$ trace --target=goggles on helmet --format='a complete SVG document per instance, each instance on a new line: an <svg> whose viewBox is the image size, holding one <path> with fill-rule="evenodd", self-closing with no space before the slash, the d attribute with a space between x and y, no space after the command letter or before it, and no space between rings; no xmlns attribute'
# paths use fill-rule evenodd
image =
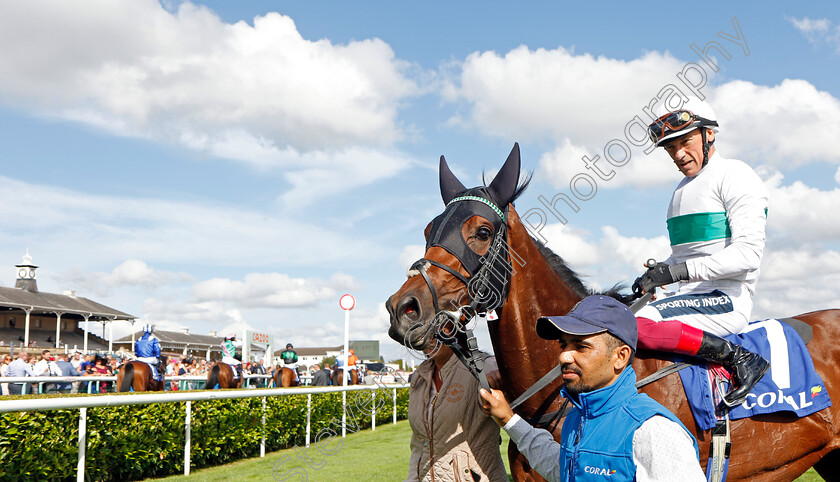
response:
<svg viewBox="0 0 840 482"><path fill-rule="evenodd" d="M689 127L694 127L706 125L718 126L717 122L697 116L688 110L677 110L679 111L670 112L660 117L648 126L648 136L654 144L658 144L664 137L675 132L680 131Z"/></svg>

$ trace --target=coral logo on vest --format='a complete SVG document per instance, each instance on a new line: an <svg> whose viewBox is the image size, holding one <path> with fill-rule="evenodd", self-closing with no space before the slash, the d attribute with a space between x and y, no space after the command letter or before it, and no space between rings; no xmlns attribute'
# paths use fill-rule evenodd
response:
<svg viewBox="0 0 840 482"><path fill-rule="evenodd" d="M611 470L607 468L602 468L589 466L585 466L584 471L585 473L595 475L612 476L617 470Z"/></svg>

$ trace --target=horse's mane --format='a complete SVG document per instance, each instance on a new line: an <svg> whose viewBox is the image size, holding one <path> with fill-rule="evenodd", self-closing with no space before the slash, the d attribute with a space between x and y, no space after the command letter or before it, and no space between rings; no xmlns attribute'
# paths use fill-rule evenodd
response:
<svg viewBox="0 0 840 482"><path fill-rule="evenodd" d="M569 267L565 260L560 256L554 252L538 239L531 237L537 246L540 252L549 264L572 290L576 294L582 298L592 295L602 295L612 297L625 304L629 304L632 300L630 295L621 294L620 291L627 287L619 282L609 289L602 292L588 288L573 269ZM516 190L511 203L517 199L528 188L533 176L533 172L528 172L519 183ZM482 181L486 187L487 184L482 173Z"/></svg>
<svg viewBox="0 0 840 482"><path fill-rule="evenodd" d="M630 295L625 295L619 292L626 287L624 284L618 283L609 289L602 292L588 288L573 269L569 267L563 258L554 252L539 240L532 237L532 239L537 246L539 251L554 270L573 291L576 294L582 298L592 295L602 295L612 297L625 304L629 304L632 301Z"/></svg>

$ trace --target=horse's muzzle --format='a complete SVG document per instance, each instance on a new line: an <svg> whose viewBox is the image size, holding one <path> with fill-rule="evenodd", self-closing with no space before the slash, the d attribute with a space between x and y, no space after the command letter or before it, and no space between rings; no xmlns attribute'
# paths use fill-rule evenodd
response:
<svg viewBox="0 0 840 482"><path fill-rule="evenodd" d="M407 295L395 301L395 295L387 300L386 304L386 308L390 316L390 321L389 336L396 341L410 348L421 349L425 345L427 330L423 321L423 312L420 301L415 296Z"/></svg>

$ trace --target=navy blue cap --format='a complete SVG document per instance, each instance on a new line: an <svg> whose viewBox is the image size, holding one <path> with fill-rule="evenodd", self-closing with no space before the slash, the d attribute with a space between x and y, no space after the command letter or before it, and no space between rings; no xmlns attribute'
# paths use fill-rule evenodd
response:
<svg viewBox="0 0 840 482"><path fill-rule="evenodd" d="M536 332L541 338L552 340L559 339L562 333L577 335L589 335L606 332L610 333L629 346L635 351L638 337L636 318L629 308L612 297L600 295L593 295L582 299L566 316L545 316L538 319L536 325Z"/></svg>

